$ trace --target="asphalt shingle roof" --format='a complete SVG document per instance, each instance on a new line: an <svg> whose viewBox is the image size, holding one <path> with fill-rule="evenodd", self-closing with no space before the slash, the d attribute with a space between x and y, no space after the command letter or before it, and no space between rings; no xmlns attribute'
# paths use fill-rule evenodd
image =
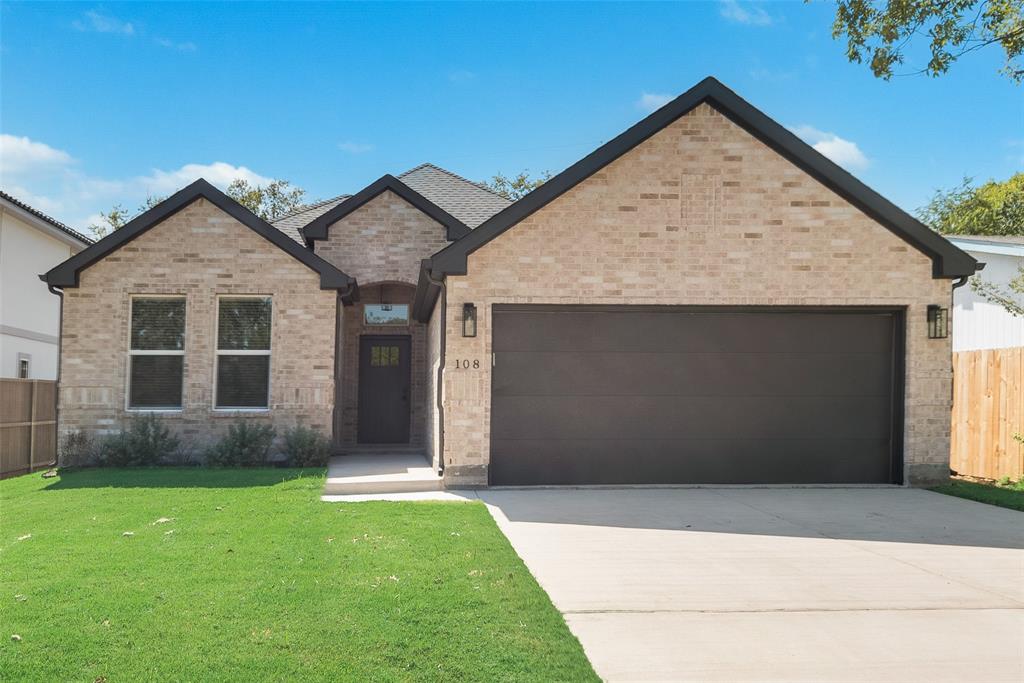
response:
<svg viewBox="0 0 1024 683"><path fill-rule="evenodd" d="M48 223L54 227L81 241L87 246L93 243L93 239L79 232L59 221L5 192L0 189L0 197L8 201L27 212Z"/></svg>
<svg viewBox="0 0 1024 683"><path fill-rule="evenodd" d="M481 185L432 164L426 163L400 174L398 178L412 189L469 227L474 228L509 205L510 201ZM272 220L272 225L297 241L303 242L299 229L343 202L351 196L346 194L302 207L295 211Z"/></svg>

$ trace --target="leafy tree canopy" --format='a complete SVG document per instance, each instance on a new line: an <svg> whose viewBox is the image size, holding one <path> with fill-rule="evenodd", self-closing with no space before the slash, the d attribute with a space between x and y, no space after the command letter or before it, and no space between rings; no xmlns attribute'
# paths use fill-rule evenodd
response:
<svg viewBox="0 0 1024 683"><path fill-rule="evenodd" d="M990 45L999 45L1005 53L1004 74L1017 83L1024 81L1024 66L1019 62L1024 49L1024 4L1019 0L838 0L832 34L835 39L846 37L846 55L851 62L868 62L875 76L888 80L905 61L907 51L926 44L929 58L925 66L913 72L936 76L944 74L956 60L966 54Z"/></svg>
<svg viewBox="0 0 1024 683"><path fill-rule="evenodd" d="M525 170L510 178L498 173L489 181L485 181L483 185L511 201L515 201L538 187L548 180L552 175L549 171L545 171L535 178L531 178L528 171Z"/></svg>
<svg viewBox="0 0 1024 683"><path fill-rule="evenodd" d="M302 206L306 190L292 186L287 180L274 180L264 186L250 184L247 180L235 179L228 187L225 193L265 220L269 220L294 210ZM149 196L132 214L119 203L108 211L100 213L98 219L88 227L99 238L119 229L136 216L152 208L165 199L165 197Z"/></svg>
<svg viewBox="0 0 1024 683"><path fill-rule="evenodd" d="M1018 173L1005 181L999 182L991 180L977 187L972 185L972 179L965 177L959 185L949 190L938 190L928 204L917 211L918 218L940 233L954 235L1024 235L1024 173Z"/></svg>

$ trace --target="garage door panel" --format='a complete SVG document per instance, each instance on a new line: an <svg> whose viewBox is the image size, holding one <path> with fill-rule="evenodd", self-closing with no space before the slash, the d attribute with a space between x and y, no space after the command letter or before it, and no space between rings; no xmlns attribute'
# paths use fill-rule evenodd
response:
<svg viewBox="0 0 1024 683"><path fill-rule="evenodd" d="M806 313L787 315L776 313L731 313L720 310L688 312L664 306L660 311L641 307L629 312L618 309L591 311L566 307L562 310L499 309L494 318L494 351L619 351L628 350L646 352L781 352L830 350L835 351L889 351L891 347L891 315L867 313L838 316L826 313Z"/></svg>
<svg viewBox="0 0 1024 683"><path fill-rule="evenodd" d="M889 436L889 406L871 397L793 397L783 400L773 397L741 397L577 396L568 401L563 397L493 397L493 409L500 419L491 421L494 438L573 439L602 438L728 438L732 437L772 439L781 438L880 438Z"/></svg>
<svg viewBox="0 0 1024 683"><path fill-rule="evenodd" d="M889 473L885 463L889 445L887 439L837 441L830 439L807 439L770 441L734 439L645 440L614 439L557 441L545 440L496 440L492 444L492 479L510 485L635 484L697 483L708 484L846 484L888 480Z"/></svg>
<svg viewBox="0 0 1024 683"><path fill-rule="evenodd" d="M879 387L886 387L891 373L891 355L884 353L815 353L789 352L773 354L749 353L671 353L601 352L579 353L549 352L506 352L501 354L501 367L494 370L494 392L500 396L545 395L549 396L568 395L738 396L753 395L789 396L879 395Z"/></svg>
<svg viewBox="0 0 1024 683"><path fill-rule="evenodd" d="M867 483L892 481L896 454L895 406L897 317L891 312L835 309L795 310L772 309L537 306L498 306L493 311L493 350L490 471L492 484L739 483Z"/></svg>

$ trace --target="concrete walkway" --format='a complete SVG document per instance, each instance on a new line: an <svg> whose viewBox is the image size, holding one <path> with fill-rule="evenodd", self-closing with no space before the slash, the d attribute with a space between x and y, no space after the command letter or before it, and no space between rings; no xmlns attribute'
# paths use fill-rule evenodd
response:
<svg viewBox="0 0 1024 683"><path fill-rule="evenodd" d="M1024 681L1024 514L925 491L894 489L491 490L479 492L508 538L563 614L603 679L620 681Z"/></svg>

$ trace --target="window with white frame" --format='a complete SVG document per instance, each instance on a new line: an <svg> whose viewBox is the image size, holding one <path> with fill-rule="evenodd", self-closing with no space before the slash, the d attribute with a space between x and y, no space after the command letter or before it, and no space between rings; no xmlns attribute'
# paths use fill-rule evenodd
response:
<svg viewBox="0 0 1024 683"><path fill-rule="evenodd" d="M23 379L29 379L31 376L31 354L18 353L17 360L17 364L18 378Z"/></svg>
<svg viewBox="0 0 1024 683"><path fill-rule="evenodd" d="M271 318L272 306L270 297L247 296L243 297L225 296L218 299L215 408L248 410L269 408L269 390L271 347Z"/></svg>
<svg viewBox="0 0 1024 683"><path fill-rule="evenodd" d="M151 297L139 296L131 299L129 358L128 408L142 410L180 410L182 406L183 371L186 303L184 297L174 296Z"/></svg>

